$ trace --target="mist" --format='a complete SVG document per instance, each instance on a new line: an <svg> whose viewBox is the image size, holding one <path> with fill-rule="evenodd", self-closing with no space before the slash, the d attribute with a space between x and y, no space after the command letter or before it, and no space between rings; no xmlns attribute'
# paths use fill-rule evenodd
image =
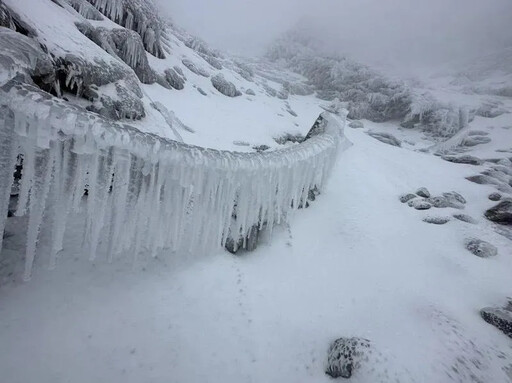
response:
<svg viewBox="0 0 512 383"><path fill-rule="evenodd" d="M273 40L283 33L298 26L305 27L331 51L347 55L371 65L398 69L409 72L481 55L506 46L512 46L512 0L385 0L215 0L157 0L164 11L179 25L208 42L214 47L229 52L248 56L261 55Z"/></svg>

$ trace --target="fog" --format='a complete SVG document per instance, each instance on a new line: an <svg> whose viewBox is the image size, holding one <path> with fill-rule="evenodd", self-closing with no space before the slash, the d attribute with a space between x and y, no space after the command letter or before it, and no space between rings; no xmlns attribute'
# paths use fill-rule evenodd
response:
<svg viewBox="0 0 512 383"><path fill-rule="evenodd" d="M294 27L305 26L332 51L347 54L366 63L412 70L416 68L433 67L447 62L477 56L507 46L512 46L512 0L214 0L157 0L163 9L172 17L175 22L219 49L242 55L257 55L263 53L267 45L281 34Z"/></svg>

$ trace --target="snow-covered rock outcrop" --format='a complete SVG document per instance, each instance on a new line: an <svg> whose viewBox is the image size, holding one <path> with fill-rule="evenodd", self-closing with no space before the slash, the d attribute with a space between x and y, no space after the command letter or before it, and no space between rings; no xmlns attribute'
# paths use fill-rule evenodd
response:
<svg viewBox="0 0 512 383"><path fill-rule="evenodd" d="M4 85L0 100L0 172L0 234L4 229L15 164L21 154L24 161L16 212L18 216L28 215L28 224L25 278L30 278L43 217L51 217L52 248L49 263L54 267L58 253L62 248L67 219L71 212L84 212L86 216L85 238L89 257L93 260L101 243L106 245L111 259L128 254L135 257L142 251L153 254L163 249L199 253L225 244L228 239L248 238L255 227L272 231L272 226L283 221L295 210L304 205L310 189L321 189L341 147L346 142L343 134L344 118L324 112L304 142L278 151L259 153L238 153L201 148L143 133L129 126L107 120L41 91L36 87L15 82Z"/></svg>

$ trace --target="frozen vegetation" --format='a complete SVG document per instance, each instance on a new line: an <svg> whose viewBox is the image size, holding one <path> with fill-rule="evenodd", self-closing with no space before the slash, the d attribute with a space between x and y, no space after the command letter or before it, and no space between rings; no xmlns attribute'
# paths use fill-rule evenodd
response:
<svg viewBox="0 0 512 383"><path fill-rule="evenodd" d="M455 383L512 382L512 243L512 116L510 48L417 79L393 78L341 54L332 54L303 30L295 28L273 43L264 57L249 58L226 55L163 17L163 12L148 0L0 0L0 354L0 380L12 382L126 382L326 382L336 379L359 383L424 382Z"/></svg>

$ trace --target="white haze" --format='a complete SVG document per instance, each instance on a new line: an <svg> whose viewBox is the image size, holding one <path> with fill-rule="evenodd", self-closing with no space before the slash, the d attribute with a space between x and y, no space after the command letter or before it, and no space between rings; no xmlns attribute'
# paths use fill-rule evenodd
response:
<svg viewBox="0 0 512 383"><path fill-rule="evenodd" d="M334 52L347 54L367 63L382 66L392 66L408 72L435 66L447 62L481 55L505 46L512 46L512 0L291 0L157 0L174 21L191 32L201 37L215 47L235 53L246 55L261 54L277 36L298 25L306 26Z"/></svg>

